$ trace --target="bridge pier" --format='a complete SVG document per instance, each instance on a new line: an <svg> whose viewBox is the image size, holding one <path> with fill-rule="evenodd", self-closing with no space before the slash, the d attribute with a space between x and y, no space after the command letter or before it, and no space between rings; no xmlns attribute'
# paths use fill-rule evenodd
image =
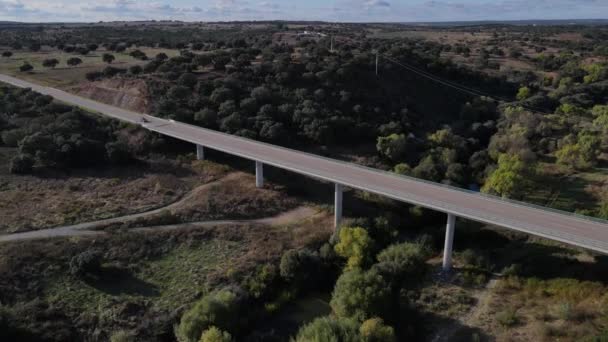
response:
<svg viewBox="0 0 608 342"><path fill-rule="evenodd" d="M261 162L256 161L255 163L256 175L256 187L259 188L263 188L264 184L263 171L263 163Z"/></svg>
<svg viewBox="0 0 608 342"><path fill-rule="evenodd" d="M448 271L452 268L452 254L453 244L455 225L455 215L447 213L447 220L445 240L444 248L443 261L443 270Z"/></svg>
<svg viewBox="0 0 608 342"><path fill-rule="evenodd" d="M340 184L336 183L335 186L335 203L334 210L335 216L334 223L334 227L337 228L340 226L342 219L343 197L343 186Z"/></svg>
<svg viewBox="0 0 608 342"><path fill-rule="evenodd" d="M204 154L204 147L202 145L198 145L197 143L196 148L197 160L203 160L205 159Z"/></svg>

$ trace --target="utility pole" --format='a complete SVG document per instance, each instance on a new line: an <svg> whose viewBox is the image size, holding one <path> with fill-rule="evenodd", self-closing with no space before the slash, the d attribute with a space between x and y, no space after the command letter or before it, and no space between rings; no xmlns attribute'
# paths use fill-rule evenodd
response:
<svg viewBox="0 0 608 342"><path fill-rule="evenodd" d="M377 77L378 75L378 66L379 58L379 54L377 50L375 50L376 57L375 60L375 71Z"/></svg>

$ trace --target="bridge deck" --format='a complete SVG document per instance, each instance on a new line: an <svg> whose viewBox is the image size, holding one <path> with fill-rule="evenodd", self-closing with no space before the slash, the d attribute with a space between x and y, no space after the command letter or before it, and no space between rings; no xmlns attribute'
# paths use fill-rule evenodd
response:
<svg viewBox="0 0 608 342"><path fill-rule="evenodd" d="M143 127L162 134L288 170L370 192L477 221L483 222L524 232L594 250L608 254L608 222L600 220L592 220L573 215L475 193L368 168L259 142L169 120L146 116L149 122ZM56 89L44 87L0 74L0 81L23 87L28 87L39 92L53 96L59 100L116 118L135 123L140 121L142 114L129 111L76 96Z"/></svg>

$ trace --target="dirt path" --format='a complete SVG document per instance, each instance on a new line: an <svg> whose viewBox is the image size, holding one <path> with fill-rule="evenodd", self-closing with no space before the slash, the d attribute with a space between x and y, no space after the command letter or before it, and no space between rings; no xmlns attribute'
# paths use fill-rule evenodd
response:
<svg viewBox="0 0 608 342"><path fill-rule="evenodd" d="M465 315L457 319L457 321L444 327L437 332L431 340L432 342L449 341L451 340L454 334L464 327L470 327L475 325L485 313L487 313L492 297L492 290L495 286L497 282L497 278L492 278L483 289L477 291L472 295L477 301L474 307Z"/></svg>
<svg viewBox="0 0 608 342"><path fill-rule="evenodd" d="M103 231L94 229L112 224L118 223L160 213L167 210L176 209L188 201L199 192L204 191L222 181L229 181L239 177L239 173L235 172L227 175L216 181L205 184L197 187L177 201L166 206L145 212L90 222L67 226L25 232L0 235L0 242L9 242L25 240L43 239L59 237L88 236L100 235L107 234ZM173 230L182 228L234 224L242 224L255 223L271 225L277 225L286 224L316 215L317 210L306 206L302 206L284 213L271 217L259 219L239 220L224 220L193 222L164 226L146 227L131 229L135 231Z"/></svg>

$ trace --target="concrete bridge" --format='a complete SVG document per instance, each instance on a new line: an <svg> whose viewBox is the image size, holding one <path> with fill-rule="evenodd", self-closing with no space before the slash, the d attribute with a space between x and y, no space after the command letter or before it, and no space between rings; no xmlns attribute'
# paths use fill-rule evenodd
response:
<svg viewBox="0 0 608 342"><path fill-rule="evenodd" d="M452 249L455 230L456 216L526 233L608 254L608 221L589 218L514 201L509 201L499 198L409 177L402 176L353 164L226 134L183 123L133 112L80 97L52 88L42 86L0 74L0 81L20 87L27 87L44 94L50 95L61 101L131 123L140 124L148 130L196 144L197 158L204 159L206 147L252 160L255 164L257 187L264 187L263 166L270 165L334 183L335 202L334 206L335 226L339 226L342 219L343 195L344 186L365 191L446 213L447 218L443 262L443 268L448 271L452 264Z"/></svg>

